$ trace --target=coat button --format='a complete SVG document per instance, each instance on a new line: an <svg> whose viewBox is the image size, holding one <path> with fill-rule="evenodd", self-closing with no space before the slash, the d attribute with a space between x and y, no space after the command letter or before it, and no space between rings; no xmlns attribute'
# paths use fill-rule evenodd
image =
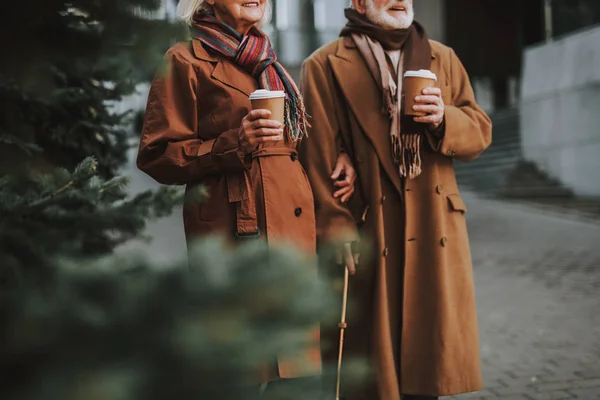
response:
<svg viewBox="0 0 600 400"><path fill-rule="evenodd" d="M388 248L386 247L383 251L383 256L386 257L388 256L389 252Z"/></svg>
<svg viewBox="0 0 600 400"><path fill-rule="evenodd" d="M438 194L442 194L443 192L443 187L441 184L436 186L436 191Z"/></svg>
<svg viewBox="0 0 600 400"><path fill-rule="evenodd" d="M296 208L294 212L295 216L298 217L301 215L303 210L301 209L303 208Z"/></svg>
<svg viewBox="0 0 600 400"><path fill-rule="evenodd" d="M383 204L387 198L384 194L381 198L381 204Z"/></svg>
<svg viewBox="0 0 600 400"><path fill-rule="evenodd" d="M447 238L446 237L442 237L440 242L442 246L444 246L445 247L447 242Z"/></svg>
<svg viewBox="0 0 600 400"><path fill-rule="evenodd" d="M296 153L292 153L290 156L291 160L294 162L296 162L298 159L298 155Z"/></svg>

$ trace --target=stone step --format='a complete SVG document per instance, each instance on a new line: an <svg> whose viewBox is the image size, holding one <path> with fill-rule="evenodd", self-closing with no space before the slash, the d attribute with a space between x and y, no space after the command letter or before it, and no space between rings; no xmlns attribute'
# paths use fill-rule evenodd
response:
<svg viewBox="0 0 600 400"><path fill-rule="evenodd" d="M455 163L455 171L460 173L467 172L476 174L484 170L500 170L504 171L512 169L521 159L520 154L507 155L505 154L500 154L496 156L492 155L485 158L480 158L468 163L463 163L459 162Z"/></svg>
<svg viewBox="0 0 600 400"><path fill-rule="evenodd" d="M545 198L549 199L554 198L573 198L573 193L565 188L540 184L536 186L508 186L499 192L502 197L511 198Z"/></svg>

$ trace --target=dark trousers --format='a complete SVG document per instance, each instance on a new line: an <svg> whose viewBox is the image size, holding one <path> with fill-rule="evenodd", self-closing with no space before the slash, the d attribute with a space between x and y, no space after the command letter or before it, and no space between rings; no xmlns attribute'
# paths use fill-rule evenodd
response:
<svg viewBox="0 0 600 400"><path fill-rule="evenodd" d="M335 395L325 396L322 392L322 383L320 378L316 377L309 378L287 379L277 380L261 386L259 400L313 400L317 399L324 400L335 400ZM438 400L438 396L403 395L401 400Z"/></svg>
<svg viewBox="0 0 600 400"><path fill-rule="evenodd" d="M309 377L307 378L285 379L278 380L261 385L259 399L261 400L320 400L322 386L320 377Z"/></svg>

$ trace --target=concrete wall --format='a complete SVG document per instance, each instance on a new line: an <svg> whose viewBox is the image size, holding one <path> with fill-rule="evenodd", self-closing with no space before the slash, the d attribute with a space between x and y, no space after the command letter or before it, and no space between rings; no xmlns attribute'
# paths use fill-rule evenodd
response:
<svg viewBox="0 0 600 400"><path fill-rule="evenodd" d="M446 39L445 13L446 1L442 0L414 0L415 19L425 27L430 38L444 43Z"/></svg>
<svg viewBox="0 0 600 400"><path fill-rule="evenodd" d="M521 90L521 114L522 144L524 156L527 160L534 161L543 170L580 196L600 196L600 26L564 38L555 42L527 49L525 54L523 76Z"/></svg>

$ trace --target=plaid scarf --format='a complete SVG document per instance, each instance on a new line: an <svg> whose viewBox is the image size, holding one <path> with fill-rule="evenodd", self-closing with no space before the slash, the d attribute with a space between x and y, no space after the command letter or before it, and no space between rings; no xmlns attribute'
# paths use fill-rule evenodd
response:
<svg viewBox="0 0 600 400"><path fill-rule="evenodd" d="M204 12L200 12L195 15L191 31L194 38L201 41L205 46L239 66L257 79L260 88L270 90L280 90L286 92L285 122L287 139L292 143L301 139L306 135L308 123L303 97L289 72L277 61L277 57L267 36L255 26L245 35L240 35L235 29L220 21L214 15Z"/></svg>

